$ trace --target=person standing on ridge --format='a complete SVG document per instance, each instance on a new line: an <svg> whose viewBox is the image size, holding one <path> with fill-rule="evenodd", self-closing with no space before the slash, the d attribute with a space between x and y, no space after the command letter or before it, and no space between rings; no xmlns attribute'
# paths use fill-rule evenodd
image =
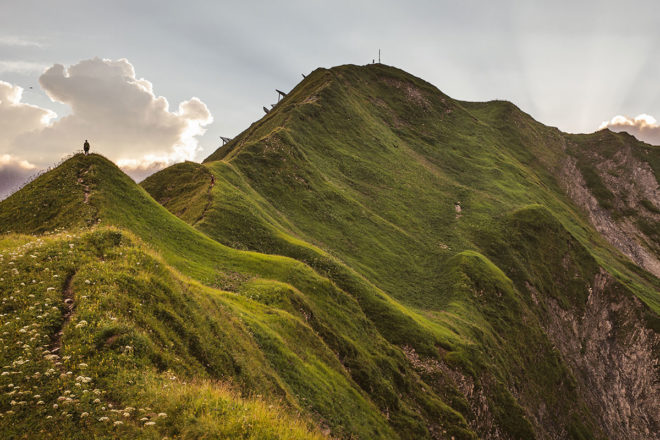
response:
<svg viewBox="0 0 660 440"><path fill-rule="evenodd" d="M89 141L85 140L84 145L84 154L87 155L88 155L90 147Z"/></svg>

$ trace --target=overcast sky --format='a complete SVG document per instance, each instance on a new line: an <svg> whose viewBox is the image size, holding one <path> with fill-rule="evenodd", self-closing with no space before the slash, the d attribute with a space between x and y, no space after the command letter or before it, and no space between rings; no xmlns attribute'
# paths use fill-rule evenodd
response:
<svg viewBox="0 0 660 440"><path fill-rule="evenodd" d="M93 148L116 161L138 179L159 166L186 159L201 160L217 148L219 135L233 137L263 115L262 106L276 101L275 88L289 90L314 68L348 63L367 64L382 50L382 61L424 78L452 97L465 100L508 99L543 123L571 132L592 132L605 125L626 129L654 144L660 144L660 130L654 117L660 118L660 3L656 0L630 1L473 1L467 0L437 1L317 1L313 0L273 1L56 1L0 0L0 195L26 175L55 162L89 138Z"/></svg>

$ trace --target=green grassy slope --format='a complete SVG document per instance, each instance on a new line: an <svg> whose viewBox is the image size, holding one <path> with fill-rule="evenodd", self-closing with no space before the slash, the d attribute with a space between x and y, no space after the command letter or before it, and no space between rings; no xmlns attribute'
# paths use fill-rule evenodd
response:
<svg viewBox="0 0 660 440"><path fill-rule="evenodd" d="M96 220L96 212L93 205L85 204L84 200L85 196L84 169L82 165L83 157L79 155L74 157L68 161L68 165L60 168L59 172L50 172L43 175L26 185L24 189L13 194L3 202L0 212L0 222L3 232L15 230L33 233L40 233L54 230L58 228L74 228L94 224Z"/></svg>
<svg viewBox="0 0 660 440"><path fill-rule="evenodd" d="M308 264L347 291L356 292L356 280L390 295L405 306L405 312L423 327L422 334L405 331L409 322L393 317L366 293L357 298L369 319L392 344L424 351L429 334L442 348L440 358L473 377L492 403L494 422L512 438L525 438L563 427L575 438L600 437L598 425L582 404L571 372L544 332L542 321L548 309L530 298L534 290L572 310L582 310L600 265L614 274L630 294L638 295L649 307L647 324L653 327L660 309L658 279L631 264L595 231L582 212L565 196L555 172L566 157L566 135L535 121L508 102L468 103L452 100L427 83L398 70L381 65L319 69L296 87L275 109L197 167L214 173L216 182L203 218L195 221L196 228L215 239L233 247L289 256ZM143 186L152 193L181 174L169 168L151 177ZM549 403L556 413L555 419L532 421L535 409ZM179 195L163 203L168 209L190 198L183 186ZM474 292L495 295L474 301ZM475 427L480 423L467 410L466 416ZM570 277L565 270L567 260L575 267ZM432 350L425 350L423 356L437 356ZM529 347L535 347L535 356L529 356ZM512 396L510 390L526 390Z"/></svg>
<svg viewBox="0 0 660 440"><path fill-rule="evenodd" d="M0 411L10 422L2 433L33 431L44 437L72 431L84 438L93 435L272 438L313 438L325 433L341 438L607 438L602 411L589 392L584 365L594 365L588 331L581 339L585 355L578 370L560 330L552 316L591 316L595 297L616 301L637 296L647 305L612 305L607 325L623 316L635 317L606 339L614 348L629 345L632 337L657 333L660 285L656 278L631 263L596 232L579 206L565 196L557 174L569 153L579 158L569 138L557 130L543 126L508 102L466 103L453 100L423 81L385 65L317 69L268 114L202 164L180 163L146 179L141 188L104 157L77 155L0 203L1 250L3 319L12 349L2 353L11 373L0 377L0 384L16 392L2 396ZM28 386L35 386L48 411L25 397ZM16 368L28 359L31 370L23 378Z"/></svg>
<svg viewBox="0 0 660 440"><path fill-rule="evenodd" d="M172 178L168 185L158 186L150 185L151 179L147 178L141 184L149 193L152 197L162 205L166 205L169 211L188 223L193 225L203 218L212 200L210 196L212 174L205 167L193 162L186 162L170 166L168 176Z"/></svg>
<svg viewBox="0 0 660 440"><path fill-rule="evenodd" d="M2 410L0 426L3 438L118 438L161 438L165 436L263 439L268 438L323 438L310 422L301 421L276 398L286 396L247 326L234 317L235 302L228 293L206 289L178 276L135 239L118 230L105 228L77 234L61 233L42 238L6 234L0 241L0 269L3 284L1 309L4 349L0 354L2 365L0 406ZM269 396L267 400L255 397L241 398L239 384L250 384L256 393ZM216 380L233 375L237 379L233 386Z"/></svg>
<svg viewBox="0 0 660 440"><path fill-rule="evenodd" d="M490 236L505 212L536 202L546 206L575 237L602 259L603 264L647 288L658 288L657 280L632 273L566 197L552 172L563 159L564 135L533 120L508 102L466 103L451 100L429 84L396 69L377 65L360 68L349 66L317 71L304 81L272 112L228 145L207 158L207 164L224 155L233 172L242 175L250 189L274 205L292 225L287 227L294 233L338 255L389 292L401 292L399 299L414 303L416 294L432 292L436 281L431 276L455 250L485 246L476 240ZM657 149L646 150L651 164L658 155ZM406 267L405 273L392 272L390 267ZM651 300L642 287L637 292L647 300ZM455 211L458 201L462 210L458 216Z"/></svg>
<svg viewBox="0 0 660 440"><path fill-rule="evenodd" d="M433 275L452 251L476 246L475 237L486 236L505 212L527 204L540 203L549 208L571 232L592 249L608 246L563 195L551 171L560 160L563 138L557 130L541 126L509 103L470 104L453 101L428 84L395 69L380 66L346 67L317 71L299 85L273 112L206 160L209 164L223 153L234 170L244 176L252 190L275 205L308 241L335 252L350 265L402 300L415 303L417 294L428 297L435 288ZM391 267L407 268L404 273L391 271ZM454 210L458 201L461 207L460 217ZM616 264L616 258L607 258L608 265Z"/></svg>
<svg viewBox="0 0 660 440"><path fill-rule="evenodd" d="M76 156L50 173L68 176L73 168L87 177L84 183L89 187L88 203L80 199L73 212L84 213L87 203L93 207L95 224L113 225L136 236L178 271L209 286L236 292L233 296L237 308L232 314L247 326L259 351L249 356L265 358L268 367L253 369L250 380L242 381L242 374L248 367L233 369L226 359L238 356L225 347L203 357L223 364L214 368L211 377L238 380L244 392L265 393L272 397L286 398L287 404L300 409L337 435L357 435L367 438L393 438L396 432L428 435L428 419L460 438L472 438L462 415L436 395L428 393L424 384L406 360L401 350L390 344L367 318L353 295L365 295L369 301L383 303L375 306L404 323L409 333L422 335L418 346L433 347L434 337L425 333L407 312L354 274L348 273L357 291L348 293L300 262L288 258L235 250L221 245L195 230L160 206L113 164L98 155ZM40 180L51 178L47 174L24 188L22 194L8 198L0 207L13 213L20 198L37 199L45 192ZM0 227L4 230L19 230L24 233L36 232L30 224L22 225L9 216ZM189 345L208 336L208 330L199 329L199 337L185 342ZM54 221L38 228L52 230L65 226ZM459 395L455 390L447 389L448 394ZM130 281L135 274L125 276ZM171 319L166 313L161 319Z"/></svg>

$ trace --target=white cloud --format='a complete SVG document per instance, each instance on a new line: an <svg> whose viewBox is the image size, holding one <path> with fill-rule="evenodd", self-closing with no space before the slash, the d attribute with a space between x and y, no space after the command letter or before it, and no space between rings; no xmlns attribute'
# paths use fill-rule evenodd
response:
<svg viewBox="0 0 660 440"><path fill-rule="evenodd" d="M7 152L21 153L16 151L15 144L17 137L34 130L41 130L47 127L56 116L54 112L36 106L21 102L23 90L22 88L0 80L0 134L0 153ZM4 153L3 157L8 157L7 153Z"/></svg>
<svg viewBox="0 0 660 440"><path fill-rule="evenodd" d="M157 157L148 157L143 160L138 160L134 161L130 160L123 160L118 162L118 166L138 183L150 175L171 165L171 162L159 160Z"/></svg>
<svg viewBox="0 0 660 440"><path fill-rule="evenodd" d="M22 134L14 136L5 149L10 153L41 165L48 165L62 156L82 148L83 141L88 138L93 152L102 153L128 170L154 170L184 160L193 160L199 148L198 137L203 134L213 118L205 104L195 97L180 103L176 111L170 111L167 98L153 94L153 85L145 79L136 77L134 68L127 59L113 60L96 58L82 61L67 68L59 64L53 65L40 76L39 83L48 96L54 101L62 103L71 108L71 113L48 124L49 120L32 121L31 127L26 123L19 126ZM52 120L54 113L34 106L28 106L48 113ZM4 118L3 109L0 105L0 129Z"/></svg>
<svg viewBox="0 0 660 440"><path fill-rule="evenodd" d="M37 172L37 168L35 165L23 160L17 158L8 154L0 154L0 200L4 199L20 185L26 181L29 177Z"/></svg>
<svg viewBox="0 0 660 440"><path fill-rule="evenodd" d="M0 60L0 73L40 73L46 70L48 65L42 63L25 61L15 60Z"/></svg>
<svg viewBox="0 0 660 440"><path fill-rule="evenodd" d="M609 121L604 121L598 128L603 129L608 128L613 131L618 132L624 131L634 136L638 139L653 145L660 145L660 125L656 119L652 116L647 114L641 114L633 118L626 116L618 115L614 117Z"/></svg>
<svg viewBox="0 0 660 440"><path fill-rule="evenodd" d="M24 37L12 35L6 35L4 36L0 36L0 46L19 47L31 47L42 48L43 44L37 41L29 39Z"/></svg>
<svg viewBox="0 0 660 440"><path fill-rule="evenodd" d="M56 115L52 111L21 102L23 88L0 80L0 199L4 198L21 184L31 175L35 173L37 168L34 164L8 153L12 148L14 140L20 135L32 130L39 130L45 128Z"/></svg>
<svg viewBox="0 0 660 440"><path fill-rule="evenodd" d="M8 154L2 154L0 157L0 167L10 166L19 168L23 169L27 171L35 170L37 167L29 162L25 160L20 159Z"/></svg>

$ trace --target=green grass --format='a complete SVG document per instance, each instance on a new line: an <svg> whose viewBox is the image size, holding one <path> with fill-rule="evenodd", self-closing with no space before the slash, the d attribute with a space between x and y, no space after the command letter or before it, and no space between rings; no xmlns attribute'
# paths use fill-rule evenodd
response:
<svg viewBox="0 0 660 440"><path fill-rule="evenodd" d="M549 300L579 316L601 266L616 278L608 288L641 298L648 307L646 326L657 329L660 282L613 250L563 193L553 172L566 157L566 141L603 143L594 137L572 138L539 123L508 102L468 103L453 100L422 80L383 65L317 69L286 96L275 109L201 164L181 163L147 178L141 188L104 157L77 155L0 203L0 247L22 268L16 278L6 258L0 264L15 288L44 286L54 270L59 274L53 290L39 293L39 310L13 306L2 313L41 313L46 300L59 308L38 324L42 344L50 344L63 320L62 289L70 278L76 306L62 338L62 369L86 363L106 409L79 398L93 423L59 413L53 435L173 437L314 438L324 431L338 438L441 438L470 439L495 435L478 424L484 416L504 437L520 439L562 435L577 439L605 437L577 387L575 377L544 328ZM1 410L19 430L49 435L42 413L31 411L6 415L10 404L3 395ZM583 173L595 172L588 184L602 205L611 197L597 190L606 186L587 158L572 148ZM66 377L43 384L51 402L76 384ZM614 136L599 154L611 158L625 138ZM5 364L18 361L23 349L17 345L5 354ZM639 146L640 156L654 162L658 150ZM110 409L135 407L126 417ZM50 360L39 360L39 370L47 370ZM154 425L143 426L140 409ZM474 402L489 404L484 415ZM101 416L123 424L97 422ZM23 327L7 319L15 333ZM24 334L11 333L15 344Z"/></svg>
<svg viewBox="0 0 660 440"><path fill-rule="evenodd" d="M180 342L194 352L206 353L198 363L220 362L214 368L211 377L237 379L244 392L262 392L270 396L286 396L289 403L339 435L356 435L369 438L393 438L396 431L429 435L423 417L430 417L458 438L473 438L462 415L435 396L424 395L423 386L401 352L380 335L376 326L368 320L355 298L301 262L288 258L235 250L224 246L198 232L160 206L111 163L97 155L77 156L53 173L68 173L67 167L84 167L91 191L88 203L94 207L101 225L114 225L135 235L161 256L166 264L208 286L234 291L226 304L247 328L268 368L241 367L236 371L228 360L239 356L223 345L208 353L200 349L199 342L213 333L202 326L197 335ZM262 280L259 290L266 290L263 283L275 283L277 289L285 285L295 309L263 306L253 300L255 279ZM153 325L157 320L172 321L175 333L181 333L190 310L177 305L157 313L151 320ZM138 337L153 362L168 365L166 352L154 350L152 345ZM394 304L387 302L379 307L414 324L414 320ZM111 326L103 330L108 339L114 337L113 330L123 335L123 329ZM147 284L131 290L129 297L138 297L142 291L151 289ZM142 266L132 274L124 277L127 284L145 270ZM241 380L247 371L259 379ZM38 192L38 179L35 185L24 190ZM178 319L172 311L180 309L183 314ZM432 345L432 336L426 335L426 345ZM57 229L60 225L51 223L48 229ZM184 365L196 365L191 357ZM188 373L196 377L195 369Z"/></svg>
<svg viewBox="0 0 660 440"><path fill-rule="evenodd" d="M67 161L66 165L58 167L59 172L48 172L28 184L20 191L16 192L3 202L0 212L0 223L3 232L12 231L28 231L32 233L40 233L48 231L53 231L57 228L73 229L94 224L96 213L93 205L84 204L84 183L87 178L83 164L86 158L82 155L77 155Z"/></svg>
<svg viewBox="0 0 660 440"><path fill-rule="evenodd" d="M169 183L165 185L159 185L163 182L148 177L140 185L147 190L154 199L180 218L193 225L198 221L202 219L211 200L210 194L211 188L211 173L204 167L199 164L191 162L184 162L167 168Z"/></svg>
<svg viewBox="0 0 660 440"><path fill-rule="evenodd" d="M478 377L491 371L490 392L502 426L511 426L511 436L526 438L533 429L518 404L511 406L510 386L522 383L529 393L518 402L550 402L557 413L556 425L573 426L574 413L582 413L583 426L571 430L578 438L600 436L596 421L585 413L574 388L574 379L537 322L546 311L532 302L527 285L569 309L582 310L599 266L605 267L630 291L646 303L652 316L660 311L658 279L632 265L601 237L565 195L553 173L567 157L565 145L576 139L541 124L507 102L471 103L454 101L423 81L385 65L359 67L349 66L317 70L295 88L277 108L204 161L219 183L212 192L213 202L195 228L232 247L288 256L303 261L350 293L359 292L360 307L388 341L401 347L409 345L431 357L428 340L449 350L445 358ZM587 157L578 155L578 166L599 203L607 209L614 198ZM469 291L507 292L514 313L506 315L492 305L498 296L483 302L472 301ZM605 157L612 157L625 140L616 135L597 151ZM173 171L153 175L151 186L161 187ZM462 262L457 279L448 268L460 257L479 264ZM643 159L653 164L658 150L646 148ZM527 356L528 346L542 346L537 357ZM508 279L507 289L493 280ZM355 288L367 279L367 289ZM564 390L557 397L558 383Z"/></svg>
<svg viewBox="0 0 660 440"><path fill-rule="evenodd" d="M165 436L235 438L285 438L308 439L322 437L310 422L301 421L286 403L286 395L275 401L281 390L275 380L265 381L270 369L247 330L224 310L220 301L201 293L200 288L179 278L135 240L113 228L78 234L62 233L42 238L8 235L0 243L0 268L3 286L1 310L4 348L0 353L2 366L0 403L3 437L14 438L29 432L32 438L83 438L100 437L161 438ZM62 293L70 284L74 306L72 315L65 319L68 310ZM255 396L240 398L238 384L249 383L254 386ZM219 372L240 371L235 380L218 382ZM256 397L257 390L272 401Z"/></svg>

